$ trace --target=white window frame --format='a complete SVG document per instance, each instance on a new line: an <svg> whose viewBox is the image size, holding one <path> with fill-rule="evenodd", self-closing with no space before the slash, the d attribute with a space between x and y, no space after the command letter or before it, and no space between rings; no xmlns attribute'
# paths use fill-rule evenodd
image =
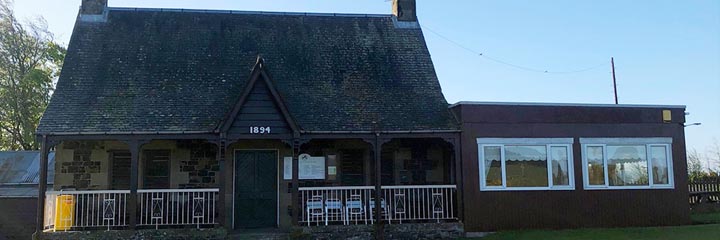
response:
<svg viewBox="0 0 720 240"><path fill-rule="evenodd" d="M672 138L657 137L655 138L580 138L582 158L583 185L585 190L605 190L650 189L674 189L674 177L672 151ZM645 146L649 182L647 186L610 186L609 181L607 145L614 146ZM604 185L590 185L589 181L587 153L587 147L602 147L603 151L603 171L605 179ZM668 172L668 184L654 184L654 178L652 170L652 158L651 147L665 147Z"/></svg>
<svg viewBox="0 0 720 240"><path fill-rule="evenodd" d="M477 138L479 171L480 191L526 191L549 190L575 190L574 169L574 161L573 148L574 138ZM546 147L547 157L548 187L507 187L506 179L505 156L505 146L517 146L524 146L531 145L535 146L542 145ZM502 186L486 186L484 147L501 147L501 176ZM553 147L566 147L568 151L568 169L569 185L561 185L555 186L552 180L552 154L550 150Z"/></svg>

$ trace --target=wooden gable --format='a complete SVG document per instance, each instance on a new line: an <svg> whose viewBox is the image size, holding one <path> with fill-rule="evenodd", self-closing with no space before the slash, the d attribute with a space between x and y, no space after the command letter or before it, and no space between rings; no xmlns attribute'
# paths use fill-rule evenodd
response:
<svg viewBox="0 0 720 240"><path fill-rule="evenodd" d="M259 59L254 69L249 82L239 101L236 104L228 119L223 125L221 131L226 133L230 136L245 135L266 135L289 134L296 134L298 131L295 123L290 116L283 102L264 68L262 59Z"/></svg>

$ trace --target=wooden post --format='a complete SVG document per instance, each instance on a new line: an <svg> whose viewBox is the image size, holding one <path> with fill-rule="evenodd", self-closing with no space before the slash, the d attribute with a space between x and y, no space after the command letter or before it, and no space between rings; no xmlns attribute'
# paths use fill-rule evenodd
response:
<svg viewBox="0 0 720 240"><path fill-rule="evenodd" d="M291 189L292 198L291 196L292 201L291 205L292 209L292 224L295 226L299 226L298 222L300 214L300 207L298 206L300 201L299 196L299 162L298 155L299 157L300 146L299 139L293 139L292 148L293 148L292 167L292 191Z"/></svg>
<svg viewBox="0 0 720 240"><path fill-rule="evenodd" d="M138 218L138 208L137 210L138 202L137 192L138 188L138 179L139 157L141 145L139 141L135 140L128 141L129 149L131 155L130 192L128 200L129 227L132 230L136 229L137 222Z"/></svg>
<svg viewBox="0 0 720 240"><path fill-rule="evenodd" d="M223 149L225 163L220 166L223 168L222 174L224 174L223 179L221 183L225 191L223 196L221 196L226 205L221 205L221 211L225 212L224 220L226 225L225 225L227 230L231 230L234 229L234 216L235 212L233 212L234 202L234 178L234 167L235 156L230 147L235 141L225 139ZM230 156L227 154L230 153Z"/></svg>
<svg viewBox="0 0 720 240"><path fill-rule="evenodd" d="M457 198L456 199L457 204L458 218L461 223L464 219L464 210L463 187L463 181L462 177L463 175L462 170L461 153L460 138L462 134L458 134L458 137L453 139L454 158L453 160L455 163L455 172L456 194Z"/></svg>
<svg viewBox="0 0 720 240"><path fill-rule="evenodd" d="M220 226L227 227L225 218L226 214L225 197L226 190L225 181L224 182L226 172L225 163L225 139L216 142L217 147L216 160L218 161L219 171L219 176L217 176L218 182L219 191L218 196L218 202L217 206L219 206L218 211L219 222Z"/></svg>
<svg viewBox="0 0 720 240"><path fill-rule="evenodd" d="M40 159L40 173L38 187L37 219L36 220L36 231L33 238L38 240L44 229L45 208L45 195L47 187L47 180L48 158L49 148L46 134L42 136Z"/></svg>
<svg viewBox="0 0 720 240"><path fill-rule="evenodd" d="M379 133L375 133L374 150L375 176L375 192L376 192L374 200L375 208L375 219L376 239L384 240L384 233L382 219L382 213L381 198L382 194L381 183L382 176L381 175L381 144L379 140Z"/></svg>

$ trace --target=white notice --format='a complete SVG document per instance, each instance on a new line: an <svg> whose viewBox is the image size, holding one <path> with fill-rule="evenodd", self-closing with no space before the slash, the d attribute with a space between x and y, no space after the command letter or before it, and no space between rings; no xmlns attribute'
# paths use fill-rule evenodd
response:
<svg viewBox="0 0 720 240"><path fill-rule="evenodd" d="M313 157L308 154L301 154L298 159L299 165L299 179L325 179L325 157ZM284 179L288 180L292 179L292 157L284 157Z"/></svg>

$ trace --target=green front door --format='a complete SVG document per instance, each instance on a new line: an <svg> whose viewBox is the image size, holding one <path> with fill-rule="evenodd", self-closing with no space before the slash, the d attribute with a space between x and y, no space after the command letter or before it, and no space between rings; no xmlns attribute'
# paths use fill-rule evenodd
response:
<svg viewBox="0 0 720 240"><path fill-rule="evenodd" d="M278 160L277 151L273 150L237 150L235 156L235 228L268 228L277 226L277 166Z"/></svg>

